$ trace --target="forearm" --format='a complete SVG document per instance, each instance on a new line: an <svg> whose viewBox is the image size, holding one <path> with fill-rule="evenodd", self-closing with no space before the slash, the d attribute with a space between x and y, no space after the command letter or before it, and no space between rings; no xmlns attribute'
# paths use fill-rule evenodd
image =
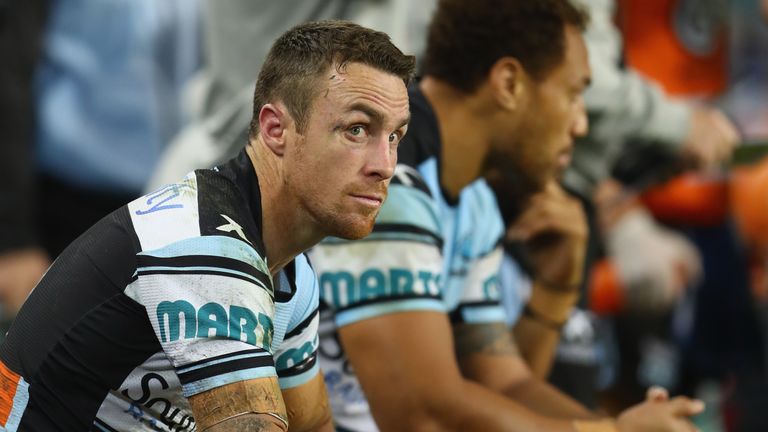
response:
<svg viewBox="0 0 768 432"><path fill-rule="evenodd" d="M513 386L507 389L503 392L506 396L518 402L528 408L540 414L551 418L566 419L596 419L600 417L588 410L583 406L545 381L535 378L531 378L520 382Z"/></svg>
<svg viewBox="0 0 768 432"><path fill-rule="evenodd" d="M446 316L436 312L407 312L369 319L340 328L340 339L359 380L379 429L384 432L415 431L458 431L517 432L541 430L573 432L569 420L556 420L548 419L504 395L495 388L479 384L494 378L498 381L516 382L500 375L507 375L510 357L522 366L522 359L509 353L508 341L510 337L507 327L503 322L493 326L481 325L455 325L463 349L481 353L475 355L487 361L470 362L466 365L479 373L465 377L452 355L451 328ZM477 379L468 377L484 374Z"/></svg>
<svg viewBox="0 0 768 432"><path fill-rule="evenodd" d="M191 396L189 400L198 428L202 432L257 431L288 431L288 426L286 410L276 377L265 377L225 385Z"/></svg>
<svg viewBox="0 0 768 432"><path fill-rule="evenodd" d="M492 403L482 399L501 400L493 410L498 413L502 412L509 417L504 420L505 424L528 430L549 430L560 425L559 421L566 425L574 420L592 417L588 411L541 380L533 377L517 350L509 332L502 323L495 324L454 325L459 363L463 377L480 385L482 390L493 395L479 395L471 397L473 402L483 400L478 404L485 405ZM468 401L471 390L465 384L459 392L462 401ZM553 422L551 428L538 425L540 421ZM471 409L480 412L486 408L473 406Z"/></svg>
<svg viewBox="0 0 768 432"><path fill-rule="evenodd" d="M451 412L457 415L452 430L461 431L526 431L543 430L556 432L561 431L572 432L572 419L585 417L575 415L570 418L562 417L558 419L544 411L540 411L532 406L526 406L525 401L494 392L476 383L466 380L463 384L461 393L456 395L457 404L451 407Z"/></svg>
<svg viewBox="0 0 768 432"><path fill-rule="evenodd" d="M532 317L526 315L522 315L516 324L512 331L515 339L519 347L521 355L530 369L533 376L544 381L548 376L555 356L556 349L560 339L560 331L549 326L543 324Z"/></svg>
<svg viewBox="0 0 768 432"><path fill-rule="evenodd" d="M560 337L560 331L570 316L571 311L579 296L578 291L574 290L559 292L546 288L535 282L532 295L520 318L513 328L514 339L523 357L534 376L540 379L546 379L549 373Z"/></svg>
<svg viewBox="0 0 768 432"><path fill-rule="evenodd" d="M329 432L334 430L332 418L322 374L319 373L306 383L298 387L283 389L282 394L286 407L289 425L292 432L309 432L316 431Z"/></svg>
<svg viewBox="0 0 768 432"><path fill-rule="evenodd" d="M542 430L557 432L573 432L571 419L560 419L548 418L501 394L469 380L463 380L454 391L447 391L436 388L427 395L413 395L420 405L416 407L412 406L396 415L392 412L386 413L386 420L377 416L376 421L382 432L398 432L403 430L416 431L427 431L438 430L443 431L524 432Z"/></svg>
<svg viewBox="0 0 768 432"><path fill-rule="evenodd" d="M279 419L268 414L245 414L236 417L225 419L220 422L207 427L201 428L201 432L222 432L245 431L283 432L288 430L286 425Z"/></svg>

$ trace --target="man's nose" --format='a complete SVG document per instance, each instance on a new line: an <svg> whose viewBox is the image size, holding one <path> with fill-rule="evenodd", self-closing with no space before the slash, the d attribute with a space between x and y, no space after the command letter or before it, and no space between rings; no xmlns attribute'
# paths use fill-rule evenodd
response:
<svg viewBox="0 0 768 432"><path fill-rule="evenodd" d="M572 127L571 134L576 137L581 137L586 136L589 130L587 111L585 105L584 98L580 96L577 103L574 121Z"/></svg>
<svg viewBox="0 0 768 432"><path fill-rule="evenodd" d="M379 177L384 180L391 178L393 176L395 167L397 160L397 147L392 145L389 141L389 136L385 136L379 137L374 141L370 143L370 146L366 156L366 174Z"/></svg>

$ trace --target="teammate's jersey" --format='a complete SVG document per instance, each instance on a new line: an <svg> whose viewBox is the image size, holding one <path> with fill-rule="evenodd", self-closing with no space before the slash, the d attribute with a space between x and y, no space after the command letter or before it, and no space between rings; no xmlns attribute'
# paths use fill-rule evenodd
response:
<svg viewBox="0 0 768 432"><path fill-rule="evenodd" d="M0 352L0 430L17 431L196 431L187 397L221 386L258 377L278 376L281 389L301 385L317 374L316 358L318 315L318 285L306 258L300 255L273 280L268 269L261 233L261 204L258 181L248 156L244 153L217 169L195 171L177 183L135 200L102 219L61 254L32 293L16 319Z"/></svg>
<svg viewBox="0 0 768 432"><path fill-rule="evenodd" d="M504 311L498 303L497 274L502 255L500 241L503 234L503 222L492 191L483 180L476 181L462 190L458 202L451 202L444 197L439 181L439 161L441 149L437 120L426 99L415 86L410 91L411 120L408 132L398 151L398 165L389 188L389 195L382 207L372 234L362 240L351 242L330 238L313 249L310 256L320 279L321 314L320 333L320 362L323 370L335 421L340 430L372 431L376 429L363 393L338 343L336 328L369 318L401 311L439 311L449 314L453 322L485 323L505 321Z"/></svg>

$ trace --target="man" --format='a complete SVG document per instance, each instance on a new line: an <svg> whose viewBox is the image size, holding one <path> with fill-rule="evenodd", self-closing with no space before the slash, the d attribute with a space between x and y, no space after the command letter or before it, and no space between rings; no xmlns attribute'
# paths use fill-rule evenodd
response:
<svg viewBox="0 0 768 432"><path fill-rule="evenodd" d="M531 375L508 332L497 298L495 279L501 253L498 244L505 230L496 200L484 177L498 189L521 197L542 190L552 204L542 205L540 196L533 198L536 210L524 210L510 236L538 244L537 254L551 246L551 261L578 254L584 237L570 228L544 232L544 225L563 223L552 218L571 204L553 182L568 162L574 137L587 131L581 94L589 79L586 50L580 34L585 19L564 0L461 1L441 0L430 27L423 80L410 91L412 120L410 134L399 150L399 163L386 201L371 235L358 243L331 238L314 249L311 257L320 277L321 296L328 310L321 323L321 360L338 430L364 431L437 430L520 431L689 430L688 416L702 410L701 404L683 398L667 401L664 392L651 392L649 400L623 413L616 421L598 419L582 407ZM543 335L561 326L573 301L574 265L581 260L570 258L539 277L525 320L530 330ZM522 206L500 193L500 207L511 209Z"/></svg>
<svg viewBox="0 0 768 432"><path fill-rule="evenodd" d="M192 172L184 180L129 203L93 226L59 257L25 303L0 351L0 423L5 430L198 430L205 431L284 430L309 430L331 426L324 387L315 365L317 337L317 283L302 252L328 235L357 240L370 232L394 170L397 146L407 127L409 112L406 84L413 70L414 58L402 54L385 35L350 23L329 21L298 26L281 36L272 48L257 81L249 143L237 158L217 168Z"/></svg>

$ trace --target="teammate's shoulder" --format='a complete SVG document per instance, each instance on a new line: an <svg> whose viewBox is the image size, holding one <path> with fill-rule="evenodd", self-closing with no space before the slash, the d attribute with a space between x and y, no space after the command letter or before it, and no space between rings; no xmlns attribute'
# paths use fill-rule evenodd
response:
<svg viewBox="0 0 768 432"><path fill-rule="evenodd" d="M425 194L431 198L432 194L426 181L419 171L415 167L405 164L397 164L394 174L390 183L392 185L402 186L412 188Z"/></svg>

